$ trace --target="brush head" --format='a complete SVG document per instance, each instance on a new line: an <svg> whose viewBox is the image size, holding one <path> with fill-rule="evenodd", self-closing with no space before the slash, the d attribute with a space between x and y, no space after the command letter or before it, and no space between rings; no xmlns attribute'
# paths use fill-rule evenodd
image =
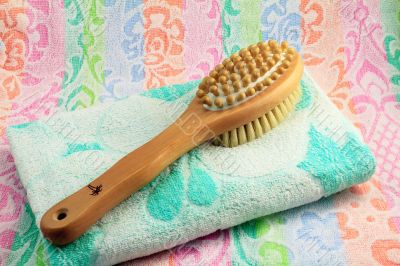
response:
<svg viewBox="0 0 400 266"><path fill-rule="evenodd" d="M248 142L259 137L282 122L294 107L301 95L300 82L303 71L303 64L300 56L293 47L290 47L287 41L281 43L271 40L267 42L261 42L249 46L232 55L214 68L200 83L196 94L197 102L209 113L219 113L214 128L218 136L213 140L213 144L229 147L234 147ZM222 127L226 129L221 131Z"/></svg>
<svg viewBox="0 0 400 266"><path fill-rule="evenodd" d="M290 68L294 58L297 54L294 48L289 46L287 40L279 44L273 40L266 42L261 42L249 46L232 55L219 64L202 80L197 91L197 96L203 104L204 108L215 111L232 108L247 101L252 98L257 96L285 74L286 70Z"/></svg>

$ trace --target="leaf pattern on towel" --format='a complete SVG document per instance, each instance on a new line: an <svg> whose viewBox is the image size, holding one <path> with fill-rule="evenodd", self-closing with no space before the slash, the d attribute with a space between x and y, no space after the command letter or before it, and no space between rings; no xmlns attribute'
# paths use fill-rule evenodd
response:
<svg viewBox="0 0 400 266"><path fill-rule="evenodd" d="M217 187L211 175L210 175L196 163L192 163L199 155L196 149L189 152L189 155L183 157L178 160L178 162L170 166L171 171L167 174L164 172L144 188L141 190L151 190L147 200L147 208L151 216L156 219L164 221L168 221L172 220L180 213L186 194L189 201L196 206L208 206L214 203L218 196ZM185 179L184 168L188 164L183 163L186 159L185 157L189 157L189 177ZM184 181L188 179L187 191L185 191Z"/></svg>
<svg viewBox="0 0 400 266"><path fill-rule="evenodd" d="M67 150L64 155L66 157L78 152L89 151L97 151L102 150L102 148L100 144L95 142L91 143L68 143L67 146Z"/></svg>
<svg viewBox="0 0 400 266"><path fill-rule="evenodd" d="M190 162L191 168L190 166L191 173L189 177L188 192L188 197L191 202L196 205L201 206L207 206L212 204L215 200L217 196L217 189L212 177L205 171L198 166L195 166Z"/></svg>
<svg viewBox="0 0 400 266"><path fill-rule="evenodd" d="M8 264L13 265L23 265L30 264L34 263L35 259L33 255L38 252L40 245L43 244L44 239L40 237L39 229L37 227L35 223L35 218L29 205L30 204L25 204L24 212L22 214L22 218L20 222L18 230L15 234L14 241L11 250L17 253L21 253L17 256L13 256L8 258Z"/></svg>
<svg viewBox="0 0 400 266"><path fill-rule="evenodd" d="M359 143L353 136L346 134L347 140L343 147L340 147L334 140L320 132L313 126L309 129L310 144L304 161L300 162L297 166L319 179L326 194L330 195L345 187L348 187L356 183L360 183L368 179L375 170L375 163L374 158L368 147ZM358 161L354 161L354 158L362 158Z"/></svg>
<svg viewBox="0 0 400 266"><path fill-rule="evenodd" d="M14 252L13 255L8 257L7 265L80 265L89 265L93 264L95 250L95 245L97 241L102 238L102 233L97 226L94 226L92 230L88 232L77 240L70 244L61 248L55 246L43 238L35 221L35 217L29 204L25 204L24 212L23 212L11 249ZM72 253L76 256L65 256L69 253Z"/></svg>
<svg viewBox="0 0 400 266"><path fill-rule="evenodd" d="M310 90L305 85L303 79L301 82L301 96L300 100L296 105L295 109L297 110L301 110L306 108L309 107L312 101L312 96Z"/></svg>
<svg viewBox="0 0 400 266"><path fill-rule="evenodd" d="M153 218L165 221L169 221L173 219L180 212L184 195L184 187L183 182L182 167L173 165L169 174L162 173L157 179L152 182L154 184L148 184L154 186L154 188L151 192L147 200L147 208L149 212Z"/></svg>

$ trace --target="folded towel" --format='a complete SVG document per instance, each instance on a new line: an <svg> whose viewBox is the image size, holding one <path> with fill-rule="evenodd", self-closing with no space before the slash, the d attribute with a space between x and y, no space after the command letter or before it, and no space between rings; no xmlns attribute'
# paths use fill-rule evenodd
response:
<svg viewBox="0 0 400 266"><path fill-rule="evenodd" d="M179 159L165 170L153 181L108 213L78 240L62 248L58 248L48 244L44 249L45 257L51 264L58 265L66 261L76 265L108 265L154 253L211 233L216 230L230 227L255 218L315 201L344 189L354 184L366 181L374 173L375 163L372 153L362 141L356 129L346 120L309 77L305 74L301 83L302 97L294 112L284 122L261 138L235 148L216 147L208 143L201 145ZM126 154L148 141L174 121L193 98L198 81L151 90L120 101L70 113L56 114L45 120L10 127L7 131L20 178L26 190L30 205L38 225L42 216L51 206L90 182Z"/></svg>

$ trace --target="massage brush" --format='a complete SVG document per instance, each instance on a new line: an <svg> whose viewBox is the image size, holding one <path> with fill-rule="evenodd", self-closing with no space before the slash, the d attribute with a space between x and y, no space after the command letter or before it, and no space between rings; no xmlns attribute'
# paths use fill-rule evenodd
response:
<svg viewBox="0 0 400 266"><path fill-rule="evenodd" d="M203 142L210 140L216 145L232 147L254 140L278 125L294 107L300 97L300 81L303 71L303 65L300 55L285 41L280 44L272 40L267 42L261 42L242 49L219 64L199 84L196 96L183 113L175 122L154 138L118 161L109 169L89 184L55 205L46 212L41 220L40 227L45 237L55 245L62 245L72 242L85 232L108 211L135 192L153 180L156 176L178 158Z"/></svg>

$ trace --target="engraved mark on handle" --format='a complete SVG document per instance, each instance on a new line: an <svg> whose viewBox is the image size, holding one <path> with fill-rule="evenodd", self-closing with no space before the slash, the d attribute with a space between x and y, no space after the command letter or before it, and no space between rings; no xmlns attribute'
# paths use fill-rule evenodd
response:
<svg viewBox="0 0 400 266"><path fill-rule="evenodd" d="M98 194L102 191L102 187L101 183L99 186L92 186L90 183L87 187L91 190L91 194L89 195L95 196L100 195Z"/></svg>

